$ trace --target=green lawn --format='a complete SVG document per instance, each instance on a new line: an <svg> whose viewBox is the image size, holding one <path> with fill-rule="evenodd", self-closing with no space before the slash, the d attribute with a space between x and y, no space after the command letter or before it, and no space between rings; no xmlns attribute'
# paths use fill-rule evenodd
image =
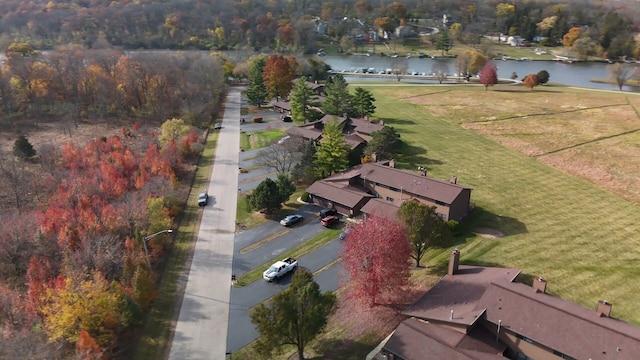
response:
<svg viewBox="0 0 640 360"><path fill-rule="evenodd" d="M285 135L284 129L268 129L270 130L265 130L249 132L242 132L240 135L240 147L246 151L265 147L274 143Z"/></svg>
<svg viewBox="0 0 640 360"><path fill-rule="evenodd" d="M430 176L443 179L455 174L459 183L473 188L472 199L477 208L464 223L465 228L488 227L499 229L507 236L497 239L480 238L470 234L459 241L463 263L520 268L527 277L544 276L549 282L548 292L591 308L601 299L606 299L614 304L612 315L640 325L640 313L636 310L640 302L640 288L634 285L640 278L640 267L636 266L640 253L640 226L637 220L639 204L627 201L584 180L548 166L536 159L505 147L483 136L475 130L467 130L459 125L465 109L456 108L455 117L449 117L446 111L436 116L422 107L400 99L434 90L422 88L369 87L376 99L376 117L385 119L385 124L394 127L401 135L403 143L402 154L396 159L401 167L412 169L419 165L427 167ZM447 250L430 250L427 265L440 271L445 269ZM483 108L467 107L466 118L474 118L474 113L490 110L491 104ZM432 96L446 96L456 100L456 93L441 90L441 94ZM479 89L476 96L482 97L484 90Z"/></svg>

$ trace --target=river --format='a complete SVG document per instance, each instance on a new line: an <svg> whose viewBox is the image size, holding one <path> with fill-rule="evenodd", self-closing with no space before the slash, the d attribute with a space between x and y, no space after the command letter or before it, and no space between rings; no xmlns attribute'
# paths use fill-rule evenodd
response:
<svg viewBox="0 0 640 360"><path fill-rule="evenodd" d="M592 62L577 62L570 64L554 61L535 61L497 60L498 78L510 78L514 71L520 80L528 74L534 74L545 69L550 75L549 81L566 85L611 90L618 90L617 85L604 84L591 82L590 79L601 78L607 78L606 63ZM346 70L352 70L364 68L374 68L376 72L389 68L393 68L392 63L395 59L389 57L346 55L344 56L323 56L322 59L333 69L337 71ZM442 59L420 58L407 58L408 70L420 73L431 73L435 62L443 62L448 65L449 73L455 73L454 59L450 58ZM626 86L622 89L628 91L640 91L638 88ZM371 81L371 78L356 78L360 81ZM372 79L378 81L380 79Z"/></svg>

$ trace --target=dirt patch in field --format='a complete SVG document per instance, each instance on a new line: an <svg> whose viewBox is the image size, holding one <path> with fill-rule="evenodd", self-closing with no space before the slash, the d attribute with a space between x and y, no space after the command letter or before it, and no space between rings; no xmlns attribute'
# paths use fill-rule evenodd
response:
<svg viewBox="0 0 640 360"><path fill-rule="evenodd" d="M498 230L490 228L478 227L480 228L476 228L472 231L478 235L482 237L489 238L501 238L505 235L504 234Z"/></svg>

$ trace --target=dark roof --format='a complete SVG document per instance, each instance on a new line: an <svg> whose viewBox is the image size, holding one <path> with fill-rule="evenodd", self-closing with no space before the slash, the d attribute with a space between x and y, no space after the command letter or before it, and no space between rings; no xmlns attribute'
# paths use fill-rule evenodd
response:
<svg viewBox="0 0 640 360"><path fill-rule="evenodd" d="M339 204L352 208L358 204L363 198L372 196L360 190L350 186L346 183L324 181L320 180L313 183L307 190L309 194L323 198L333 202Z"/></svg>
<svg viewBox="0 0 640 360"><path fill-rule="evenodd" d="M290 102L286 101L278 101L273 104L274 108L275 107L281 108L285 110L291 110L291 107Z"/></svg>
<svg viewBox="0 0 640 360"><path fill-rule="evenodd" d="M350 130L362 134L370 135L374 132L381 130L385 125L376 124L362 119L353 118L349 119L349 120L349 124Z"/></svg>
<svg viewBox="0 0 640 360"><path fill-rule="evenodd" d="M316 90L320 88L324 88L325 85L324 84L320 84L315 82L311 82L307 81L306 83L307 87L313 90Z"/></svg>
<svg viewBox="0 0 640 360"><path fill-rule="evenodd" d="M355 134L345 136L345 142L349 145L352 150L359 146L360 145L367 142L366 140L359 136Z"/></svg>
<svg viewBox="0 0 640 360"><path fill-rule="evenodd" d="M376 214L376 215L388 218L395 219L399 207L394 204L394 202L391 202L378 198L371 199L361 208L361 212L368 214Z"/></svg>
<svg viewBox="0 0 640 360"><path fill-rule="evenodd" d="M322 135L322 131L318 130L313 127L294 126L287 129L286 133L291 136L297 136L302 137L309 140L318 140Z"/></svg>
<svg viewBox="0 0 640 360"><path fill-rule="evenodd" d="M477 302L483 295L490 284L495 281L513 281L520 272L520 269L470 266L460 265L456 274L452 276L446 275L419 299L405 310L403 314L427 320L435 320L469 326L475 323L481 316L484 311L484 307L478 307Z"/></svg>
<svg viewBox="0 0 640 360"><path fill-rule="evenodd" d="M470 190L470 188L448 182L427 177L406 171L374 163L367 163L362 166L361 171L361 177L366 177L366 180L381 184L398 189L402 189L406 193L414 194L426 198L442 202L446 204L451 204L460 194L464 190Z"/></svg>
<svg viewBox="0 0 640 360"><path fill-rule="evenodd" d="M495 281L477 302L477 308L486 308L486 319L496 325L501 319L501 326L563 353L577 359L640 359L640 328L612 318L598 316L595 309L589 309L563 299L541 292L535 292L532 287L523 284Z"/></svg>
<svg viewBox="0 0 640 360"><path fill-rule="evenodd" d="M479 326L467 334L413 318L410 318L402 322L383 348L407 360L445 359L458 360L474 360L507 359L500 354L506 349L506 345L496 341L494 337L483 328Z"/></svg>

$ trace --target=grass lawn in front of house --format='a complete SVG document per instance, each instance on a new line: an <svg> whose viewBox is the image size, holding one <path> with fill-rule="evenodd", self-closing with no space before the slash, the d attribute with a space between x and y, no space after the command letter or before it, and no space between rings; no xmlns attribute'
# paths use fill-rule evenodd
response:
<svg viewBox="0 0 640 360"><path fill-rule="evenodd" d="M262 148L277 142L278 139L282 138L285 134L284 129L268 129L270 130L265 130L245 132L241 132L240 137L240 145L242 149L246 151Z"/></svg>

